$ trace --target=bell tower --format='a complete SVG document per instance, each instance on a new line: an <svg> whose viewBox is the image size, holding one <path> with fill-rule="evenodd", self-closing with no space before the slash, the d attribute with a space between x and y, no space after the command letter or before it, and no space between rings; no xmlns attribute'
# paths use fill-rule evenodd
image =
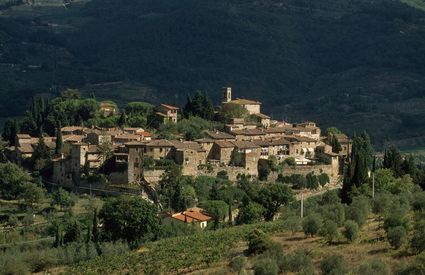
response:
<svg viewBox="0 0 425 275"><path fill-rule="evenodd" d="M223 87L222 90L222 103L227 103L231 101L232 99L232 88L230 87Z"/></svg>

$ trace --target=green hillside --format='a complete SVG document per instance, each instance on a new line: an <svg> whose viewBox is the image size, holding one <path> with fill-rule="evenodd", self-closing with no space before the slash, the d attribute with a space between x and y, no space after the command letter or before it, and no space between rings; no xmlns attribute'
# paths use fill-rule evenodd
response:
<svg viewBox="0 0 425 275"><path fill-rule="evenodd" d="M338 1L324 0L271 0L253 1L231 0L143 0L137 1L91 0L86 5L78 1L68 8L48 6L31 7L19 6L4 11L0 18L0 95L8 99L0 102L0 116L18 115L33 94L44 93L57 94L62 87L77 87L88 93L95 92L97 97L114 97L120 104L132 98L183 104L187 94L199 89L207 90L216 101L220 87L228 85L233 86L235 95L263 100L264 111L276 118L299 121L308 119L318 121L322 127L335 125L351 134L367 129L377 145L396 141L401 146L423 146L425 142L425 19L425 13L420 9L424 3L419 0L392 1L342 0Z"/></svg>

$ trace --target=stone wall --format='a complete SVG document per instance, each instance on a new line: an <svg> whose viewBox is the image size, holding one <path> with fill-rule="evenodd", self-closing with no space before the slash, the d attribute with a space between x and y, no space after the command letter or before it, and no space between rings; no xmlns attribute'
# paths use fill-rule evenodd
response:
<svg viewBox="0 0 425 275"><path fill-rule="evenodd" d="M283 171L283 175L286 176L297 174L305 176L310 173L312 172L316 175L320 175L322 173L327 173L330 178L330 184L334 184L338 183L340 176L338 172L338 166L332 165L302 165L304 166L298 165L300 166L285 166ZM272 181L276 180L278 177L278 172L271 172L268 179Z"/></svg>
<svg viewBox="0 0 425 275"><path fill-rule="evenodd" d="M161 179L165 171L164 169L157 169L155 170L146 170L143 172L144 180L151 185L157 185Z"/></svg>

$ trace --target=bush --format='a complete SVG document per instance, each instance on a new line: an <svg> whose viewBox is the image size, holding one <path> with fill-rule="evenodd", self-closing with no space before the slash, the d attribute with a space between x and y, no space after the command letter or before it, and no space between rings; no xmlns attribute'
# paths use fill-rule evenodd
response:
<svg viewBox="0 0 425 275"><path fill-rule="evenodd" d="M247 257L243 256L238 256L234 258L233 258L231 262L230 261L230 266L233 271L239 274L243 271L245 267L247 262Z"/></svg>
<svg viewBox="0 0 425 275"><path fill-rule="evenodd" d="M272 243L270 238L263 232L263 231L255 229L248 237L248 253L251 254L260 254L269 249Z"/></svg>
<svg viewBox="0 0 425 275"><path fill-rule="evenodd" d="M288 229L294 234L302 229L302 221L300 217L296 216L290 216L284 220L284 223L287 229Z"/></svg>
<svg viewBox="0 0 425 275"><path fill-rule="evenodd" d="M384 275L389 274L388 269L386 265L383 261L376 259L377 260L373 260L367 263L362 264L359 268L359 272L357 273L364 275Z"/></svg>
<svg viewBox="0 0 425 275"><path fill-rule="evenodd" d="M406 266L400 267L396 270L395 274L400 275L421 275L425 274L425 253L422 253L417 256L416 257L413 262Z"/></svg>
<svg viewBox="0 0 425 275"><path fill-rule="evenodd" d="M338 233L338 229L337 225L334 221L328 220L326 220L323 225L323 226L320 231L320 234L325 237L329 241L327 242L331 243L333 239L337 237Z"/></svg>
<svg viewBox="0 0 425 275"><path fill-rule="evenodd" d="M321 262L320 266L321 270L324 275L330 274L335 275L345 274L347 271L345 268L346 265L342 256L336 255L332 255L327 257Z"/></svg>
<svg viewBox="0 0 425 275"><path fill-rule="evenodd" d="M264 258L266 259L260 259L255 262L254 267L254 271L255 275L277 275L279 271L278 265L277 264L275 260L268 258Z"/></svg>
<svg viewBox="0 0 425 275"><path fill-rule="evenodd" d="M407 213L403 212L405 211L396 210L394 211L384 219L384 228L387 233L390 228L401 226L407 231L408 229L408 218L406 217Z"/></svg>
<svg viewBox="0 0 425 275"><path fill-rule="evenodd" d="M343 233L345 238L350 242L352 242L357 239L359 231L359 227L357 223L355 221L351 220L347 220L345 223L344 229Z"/></svg>
<svg viewBox="0 0 425 275"><path fill-rule="evenodd" d="M366 197L362 196L356 196L358 197L354 197L352 202L346 209L346 219L355 221L358 225L360 227L365 223L370 210L369 200Z"/></svg>
<svg viewBox="0 0 425 275"><path fill-rule="evenodd" d="M411 242L411 246L414 252L418 254L424 251L425 249L425 221L421 220L416 222L414 228L413 236Z"/></svg>
<svg viewBox="0 0 425 275"><path fill-rule="evenodd" d="M407 242L407 234L406 229L402 226L395 226L397 227L392 227L388 229L387 233L387 237L390 244L393 248L398 249L404 244Z"/></svg>
<svg viewBox="0 0 425 275"><path fill-rule="evenodd" d="M306 274L313 274L313 266L311 258L306 251L302 250L296 250L295 253L287 257L286 258L286 262L285 262L283 271L300 273L302 272Z"/></svg>
<svg viewBox="0 0 425 275"><path fill-rule="evenodd" d="M304 219L302 225L304 233L308 236L309 235L312 237L318 233L322 225L322 220L319 214L311 214Z"/></svg>

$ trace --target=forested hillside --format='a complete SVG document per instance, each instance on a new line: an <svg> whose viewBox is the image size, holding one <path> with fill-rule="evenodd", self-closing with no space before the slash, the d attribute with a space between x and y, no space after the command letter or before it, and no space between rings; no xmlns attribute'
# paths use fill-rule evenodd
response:
<svg viewBox="0 0 425 275"><path fill-rule="evenodd" d="M253 1L231 0L138 0L93 0L84 5L81 1L68 7L18 6L4 10L0 17L0 93L5 99L0 104L0 116L18 115L33 94L43 93L56 94L64 87L78 88L88 93L95 92L97 97L114 97L119 104L130 99L145 99L179 104L185 101L186 95L198 89L206 90L218 101L218 91L223 85L233 86L235 96L250 97L264 101L264 112L272 114L273 118L296 121L315 120L322 126L336 125L350 134L367 129L377 145L395 141L402 146L425 146L425 14L422 0L393 1L389 0L368 1L364 0L267 0Z"/></svg>

